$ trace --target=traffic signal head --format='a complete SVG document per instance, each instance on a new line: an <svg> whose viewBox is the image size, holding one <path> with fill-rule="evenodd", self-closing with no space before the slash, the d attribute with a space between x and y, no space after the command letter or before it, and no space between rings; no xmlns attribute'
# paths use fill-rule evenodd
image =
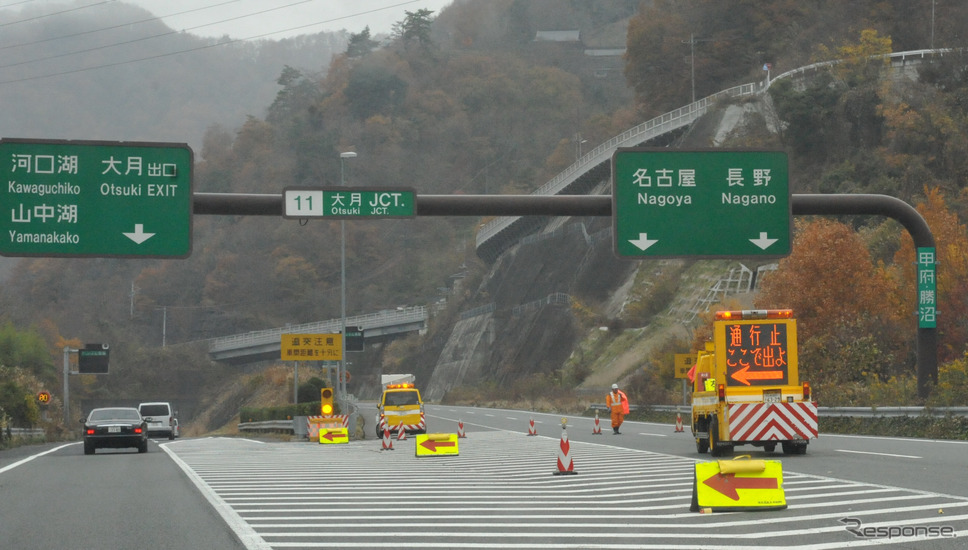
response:
<svg viewBox="0 0 968 550"><path fill-rule="evenodd" d="M332 388L321 388L321 415L331 415L334 413L333 396L334 396Z"/></svg>

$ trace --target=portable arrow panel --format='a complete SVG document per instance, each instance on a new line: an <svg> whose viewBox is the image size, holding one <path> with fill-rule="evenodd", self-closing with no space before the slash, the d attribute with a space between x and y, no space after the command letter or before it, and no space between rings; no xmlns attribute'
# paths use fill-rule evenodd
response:
<svg viewBox="0 0 968 550"><path fill-rule="evenodd" d="M787 507L783 486L781 462L772 460L751 460L739 456L735 459L696 463L690 511L754 511L781 510Z"/></svg>
<svg viewBox="0 0 968 550"><path fill-rule="evenodd" d="M455 455L459 454L458 439L457 434L451 434L435 433L433 434L418 434L415 439L415 456L419 457L426 456Z"/></svg>
<svg viewBox="0 0 968 550"><path fill-rule="evenodd" d="M689 151L661 149L618 148L612 158L613 226L614 250L618 256L630 258L667 258L684 257L701 258L778 257L789 255L791 250L791 203L787 155L780 151L743 151L720 149Z"/></svg>
<svg viewBox="0 0 968 550"><path fill-rule="evenodd" d="M348 443L349 439L348 428L342 427L338 428L320 428L318 435L320 444L337 444Z"/></svg>

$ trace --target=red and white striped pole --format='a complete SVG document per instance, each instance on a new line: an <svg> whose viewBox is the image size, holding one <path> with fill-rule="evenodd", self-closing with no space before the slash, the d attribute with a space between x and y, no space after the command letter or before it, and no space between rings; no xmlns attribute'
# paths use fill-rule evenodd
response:
<svg viewBox="0 0 968 550"><path fill-rule="evenodd" d="M457 437L460 438L466 438L466 436L464 430L464 426L462 420L458 419L458 430Z"/></svg>
<svg viewBox="0 0 968 550"><path fill-rule="evenodd" d="M383 445L381 450L385 451L386 450L394 450L390 434L389 424L384 424L383 439L382 445Z"/></svg>
<svg viewBox="0 0 968 550"><path fill-rule="evenodd" d="M398 430L397 439L398 441L402 440L406 440L406 430L405 430L403 422L400 422Z"/></svg>
<svg viewBox="0 0 968 550"><path fill-rule="evenodd" d="M573 475L578 473L574 469L574 465L570 456L570 446L567 435L566 426L567 419L562 417L562 434L559 449L557 463L557 470L552 473L555 475Z"/></svg>
<svg viewBox="0 0 968 550"><path fill-rule="evenodd" d="M538 436L535 425L533 418L530 418L529 432L528 435L531 436Z"/></svg>

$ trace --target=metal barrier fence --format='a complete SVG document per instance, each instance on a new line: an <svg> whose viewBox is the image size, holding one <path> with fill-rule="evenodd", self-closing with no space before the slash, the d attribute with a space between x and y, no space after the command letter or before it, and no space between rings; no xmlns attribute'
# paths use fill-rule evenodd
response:
<svg viewBox="0 0 968 550"><path fill-rule="evenodd" d="M898 406L896 407L818 407L818 416L825 417L882 417L927 416L936 417L957 416L968 417L968 407L928 407ZM663 405L643 406L630 404L630 411L644 409L660 412L686 412L690 410L689 405ZM593 410L608 410L605 404L593 404L589 408Z"/></svg>
<svg viewBox="0 0 968 550"><path fill-rule="evenodd" d="M732 87L642 123L599 145L532 193L532 195L556 195L592 168L610 160L613 153L619 147L635 146L663 134L686 126L705 114L711 106L722 99L754 95L765 92L774 81L798 76L837 64L839 60L816 63L781 73L769 80ZM949 49L896 52L880 56L888 59L894 67L923 62L927 58L948 53ZM500 217L486 223L477 234L476 245L479 249L482 244L509 227L518 217Z"/></svg>
<svg viewBox="0 0 968 550"><path fill-rule="evenodd" d="M341 324L340 318L330 320L257 331L217 338L210 340L210 352L223 351L249 345L278 342L283 334L308 334L331 333L339 332ZM412 306L397 310L387 311L349 317L345 318L347 326L359 326L364 328L379 327L427 319L427 306Z"/></svg>

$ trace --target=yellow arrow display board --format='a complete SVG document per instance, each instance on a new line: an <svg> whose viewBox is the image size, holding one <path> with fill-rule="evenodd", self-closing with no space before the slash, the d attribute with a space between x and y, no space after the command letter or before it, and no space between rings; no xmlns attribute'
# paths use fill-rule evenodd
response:
<svg viewBox="0 0 968 550"><path fill-rule="evenodd" d="M457 455L459 450L457 434L446 434L438 433L436 434L418 434L415 438L415 453L416 457L425 456L452 455Z"/></svg>
<svg viewBox="0 0 968 550"><path fill-rule="evenodd" d="M738 511L781 510L787 507L782 482L782 465L780 461L764 460L743 460L739 458L732 460L726 460L696 464L691 511Z"/></svg>
<svg viewBox="0 0 968 550"><path fill-rule="evenodd" d="M320 428L319 433L319 443L324 444L331 444L348 443L349 439L348 428L342 427L340 428Z"/></svg>

